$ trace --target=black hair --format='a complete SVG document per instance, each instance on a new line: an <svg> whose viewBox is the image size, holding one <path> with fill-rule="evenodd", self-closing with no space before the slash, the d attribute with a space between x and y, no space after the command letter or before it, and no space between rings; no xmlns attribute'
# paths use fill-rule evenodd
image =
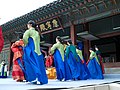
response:
<svg viewBox="0 0 120 90"><path fill-rule="evenodd" d="M1 60L4 61L6 60Z"/></svg>
<svg viewBox="0 0 120 90"><path fill-rule="evenodd" d="M62 39L62 44L67 44L67 41L63 40Z"/></svg>
<svg viewBox="0 0 120 90"><path fill-rule="evenodd" d="M34 29L35 27L35 30L39 32L40 35L40 31L38 25L34 22L36 21L31 20L30 21L29 20L27 24L31 24Z"/></svg>
<svg viewBox="0 0 120 90"><path fill-rule="evenodd" d="M92 48L88 49L94 51L94 49Z"/></svg>
<svg viewBox="0 0 120 90"><path fill-rule="evenodd" d="M70 40L66 41L70 44L72 44L72 40Z"/></svg>
<svg viewBox="0 0 120 90"><path fill-rule="evenodd" d="M60 36L57 36L56 39L57 39L61 42L59 43L62 43L62 40Z"/></svg>
<svg viewBox="0 0 120 90"><path fill-rule="evenodd" d="M18 35L19 39L23 39L23 33L21 33Z"/></svg>
<svg viewBox="0 0 120 90"><path fill-rule="evenodd" d="M29 23L27 24L31 24L32 26L32 27L36 28L37 25L36 25L35 21L31 20L27 22Z"/></svg>

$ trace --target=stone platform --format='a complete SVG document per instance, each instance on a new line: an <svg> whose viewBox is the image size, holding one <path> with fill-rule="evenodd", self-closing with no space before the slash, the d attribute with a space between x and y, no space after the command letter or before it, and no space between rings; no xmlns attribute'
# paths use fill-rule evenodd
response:
<svg viewBox="0 0 120 90"><path fill-rule="evenodd" d="M57 89L62 90L60 89L64 90L68 90L66 89L71 90L120 90L120 74L106 74L104 75L105 79L101 80L86 80L72 81L68 81L62 82L55 80L49 80L49 83L44 85L36 85L30 84L23 82L16 82L13 80L11 79L13 78L0 79L0 90L59 90ZM114 89L114 88L118 88L119 89Z"/></svg>

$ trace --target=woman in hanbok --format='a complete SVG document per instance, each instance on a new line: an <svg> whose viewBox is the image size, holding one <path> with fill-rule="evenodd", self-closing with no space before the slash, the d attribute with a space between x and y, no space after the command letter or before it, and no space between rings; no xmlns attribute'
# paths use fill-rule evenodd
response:
<svg viewBox="0 0 120 90"><path fill-rule="evenodd" d="M18 82L20 82L24 80L25 80L24 74L23 70L24 72L22 65L23 67L23 61L22 57L23 55L23 51L22 47L24 46L24 43L22 39L22 35L21 34L20 38L21 39L12 44L11 48L14 54L13 59L13 63L12 74L12 78Z"/></svg>
<svg viewBox="0 0 120 90"><path fill-rule="evenodd" d="M23 36L24 44L25 44L24 51L24 64L26 72L27 81L32 83L35 84L46 84L48 83L48 79L46 74L45 67L44 63L43 56L40 50L40 36L37 30L36 29L36 23L34 21L30 20L27 25L28 29L29 30L26 30Z"/></svg>
<svg viewBox="0 0 120 90"><path fill-rule="evenodd" d="M96 53L92 50L92 48L88 51L90 51L90 55L88 65L87 66L91 76L91 79L103 79L104 78L102 72L99 61L98 60Z"/></svg>
<svg viewBox="0 0 120 90"><path fill-rule="evenodd" d="M97 47L96 45L95 48L96 51L95 51L99 61L102 71L103 75L105 73L104 69L103 60L102 62L103 59L101 55L101 53Z"/></svg>
<svg viewBox="0 0 120 90"><path fill-rule="evenodd" d="M54 64L56 69L57 79L61 81L64 81L65 79L65 75L64 62L64 46L62 45L62 41L60 37L58 35L56 38L56 43L51 47L50 51L51 55L52 53L54 57Z"/></svg>
<svg viewBox="0 0 120 90"><path fill-rule="evenodd" d="M71 76L71 78L71 79L76 80L78 80L80 75L80 74L79 70L80 72L79 68L80 70L79 65L79 61L78 56L76 51L76 47L73 45L71 40L70 40L68 41L67 42L68 46L66 47L65 56L66 58L65 62L66 60L65 65L67 62L68 66L69 69L67 70L71 73L70 74L69 76ZM70 70L71 71L69 71L69 70ZM69 79L70 79L70 78L69 78Z"/></svg>
<svg viewBox="0 0 120 90"><path fill-rule="evenodd" d="M81 80L85 80L90 78L90 74L86 64L83 57L82 50L78 49L76 49L77 55L78 53L79 64L80 68L79 66L80 70L79 68L80 72L79 80L80 79Z"/></svg>
<svg viewBox="0 0 120 90"><path fill-rule="evenodd" d="M48 55L48 57L46 59L45 63L46 67L50 68L51 67L53 66L53 60L54 62L53 58L54 60L53 55Z"/></svg>
<svg viewBox="0 0 120 90"><path fill-rule="evenodd" d="M7 67L8 69L6 62L5 64L5 60L4 59L0 65L0 78L7 78Z"/></svg>
<svg viewBox="0 0 120 90"><path fill-rule="evenodd" d="M56 79L56 70L54 66L53 68L53 63L54 59L53 55L49 54L47 58L46 59L46 63L45 61L47 75L49 79Z"/></svg>

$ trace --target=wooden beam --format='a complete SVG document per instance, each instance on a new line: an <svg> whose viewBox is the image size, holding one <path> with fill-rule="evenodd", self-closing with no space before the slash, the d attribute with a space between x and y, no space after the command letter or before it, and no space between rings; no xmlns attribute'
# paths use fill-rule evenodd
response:
<svg viewBox="0 0 120 90"><path fill-rule="evenodd" d="M98 37L103 38L111 37L120 35L120 32L113 32L109 33L98 35Z"/></svg>
<svg viewBox="0 0 120 90"><path fill-rule="evenodd" d="M116 5L117 5L117 4L116 0L111 0L112 3Z"/></svg>
<svg viewBox="0 0 120 90"><path fill-rule="evenodd" d="M99 11L98 6L94 4L92 5L96 8L97 12Z"/></svg>
<svg viewBox="0 0 120 90"><path fill-rule="evenodd" d="M108 8L105 2L103 0L102 2L106 9L107 8Z"/></svg>
<svg viewBox="0 0 120 90"><path fill-rule="evenodd" d="M85 7L88 12L89 14L90 12L89 8Z"/></svg>
<svg viewBox="0 0 120 90"><path fill-rule="evenodd" d="M81 10L79 11L81 15L83 15L82 11Z"/></svg>
<svg viewBox="0 0 120 90"><path fill-rule="evenodd" d="M78 13L80 13L80 15L83 15L82 11L79 9L77 9Z"/></svg>

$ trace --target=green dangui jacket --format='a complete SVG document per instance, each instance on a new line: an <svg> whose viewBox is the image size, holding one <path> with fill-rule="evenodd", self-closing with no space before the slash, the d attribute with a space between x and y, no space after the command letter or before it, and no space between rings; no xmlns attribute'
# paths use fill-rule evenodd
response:
<svg viewBox="0 0 120 90"><path fill-rule="evenodd" d="M90 54L90 60L94 58L97 60L98 64L99 64L98 58L95 52L93 50Z"/></svg>
<svg viewBox="0 0 120 90"><path fill-rule="evenodd" d="M82 50L76 49L76 51L81 60L85 60L83 58Z"/></svg>
<svg viewBox="0 0 120 90"><path fill-rule="evenodd" d="M28 38L31 37L33 39L35 47L35 50L34 51L39 55L41 55L40 48L40 38L39 33L35 30L36 29L32 27L32 28L29 29L25 31L24 36L23 34L23 39L25 46L28 44Z"/></svg>
<svg viewBox="0 0 120 90"><path fill-rule="evenodd" d="M52 46L50 51L52 55L54 53L56 49L58 49L62 57L63 62L64 60L64 46L59 42L56 43Z"/></svg>
<svg viewBox="0 0 120 90"><path fill-rule="evenodd" d="M67 46L65 53L66 57L68 58L69 53L72 52L76 60L78 61L77 55L76 48L74 45L71 45Z"/></svg>

